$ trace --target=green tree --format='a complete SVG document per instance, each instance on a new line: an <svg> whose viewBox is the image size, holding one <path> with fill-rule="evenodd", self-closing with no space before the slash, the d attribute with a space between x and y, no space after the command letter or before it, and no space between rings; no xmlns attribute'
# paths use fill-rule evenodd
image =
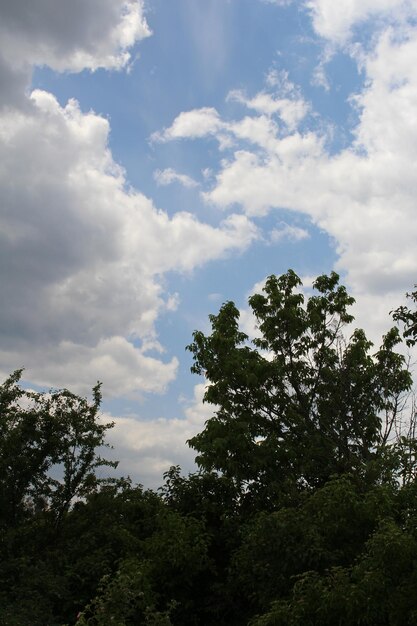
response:
<svg viewBox="0 0 417 626"><path fill-rule="evenodd" d="M101 421L99 411L101 397L99 384L94 388L91 402L66 390L39 393L24 390L19 383L22 371L16 371L0 387L0 624L12 625L56 623L54 616L64 614L68 604L76 603L74 595L83 597L83 591L79 590L74 594L71 588L76 563L69 564L69 554L74 554L74 544L68 541L68 516L73 523L73 506L100 490L105 482L95 476L97 468L117 465L100 457L98 449L106 445L104 436L111 425ZM90 569L85 578L94 580L94 570ZM86 541L81 550L82 558L86 557L85 552L87 545Z"/></svg>
<svg viewBox="0 0 417 626"><path fill-rule="evenodd" d="M417 290L406 294L407 299L412 302L414 306L414 310L406 305L403 305L391 312L395 321L402 325L403 329L403 335L408 346L414 346L417 341L417 312L416 308L417 300Z"/></svg>
<svg viewBox="0 0 417 626"><path fill-rule="evenodd" d="M285 275L268 277L262 294L253 295L249 301L260 335L250 340L239 328L239 311L231 301L223 305L218 315L211 315L212 333L207 336L196 330L189 348L194 358L193 372L204 375L207 381L205 401L217 406L214 416L207 422L204 430L188 442L197 452L196 461L204 471L217 471L233 481L242 503L249 502L261 507L275 506L297 496L300 491L321 487L333 476L351 472L365 474L377 458L378 449L386 443L386 429L381 426L394 420L402 395L410 388L411 378L403 357L394 351L400 337L396 327L388 332L379 351L372 355L372 344L361 330L355 330L349 340L343 337L342 328L354 320L348 309L354 301L340 284L338 274L320 276L313 284L315 294L306 299L301 290L301 280L290 269Z"/></svg>
<svg viewBox="0 0 417 626"><path fill-rule="evenodd" d="M229 592L236 597L244 598L244 616L248 619L256 613L262 614L279 598L281 602L280 609L288 604L288 611L292 610L292 602L296 603L299 596L295 597L294 582L302 579L306 572L314 572L321 586L328 580L327 573L336 569L348 568L363 554L368 540L379 526L381 519L390 519L394 511L398 508L397 489L389 485L366 486L352 476L345 476L334 479L304 498L304 502L298 506L285 507L273 512L260 512L241 527L241 544L233 556L230 569ZM313 617L314 611L310 605L311 613L309 618ZM303 614L303 620L308 614L307 609Z"/></svg>
<svg viewBox="0 0 417 626"><path fill-rule="evenodd" d="M299 575L288 598L282 598L273 602L267 612L258 616L249 622L251 626L333 626L337 624L343 626L414 626L417 622L417 604L415 592L417 581L417 545L415 533L388 518L381 521L374 533L369 537L363 552L351 567L335 566L323 573L313 570L308 570Z"/></svg>
<svg viewBox="0 0 417 626"><path fill-rule="evenodd" d="M103 466L117 466L115 462L104 460L97 452L98 448L105 446L105 434L112 424L100 422L99 415L101 396L99 384L94 387L92 403L65 389L48 393L39 393L25 390L18 384L23 370L17 370L0 387L0 524L16 524L19 519L42 509L52 510L58 522L75 499L84 496L97 485L95 470Z"/></svg>

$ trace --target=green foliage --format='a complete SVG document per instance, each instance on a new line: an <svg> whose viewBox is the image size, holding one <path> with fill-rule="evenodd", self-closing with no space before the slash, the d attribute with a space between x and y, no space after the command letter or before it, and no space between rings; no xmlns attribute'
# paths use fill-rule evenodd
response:
<svg viewBox="0 0 417 626"><path fill-rule="evenodd" d="M393 319L403 325L403 335L408 346L414 346L417 341L417 310L412 310L404 304L392 312ZM417 303L417 290L406 294L407 298L412 301L414 305Z"/></svg>
<svg viewBox="0 0 417 626"><path fill-rule="evenodd" d="M337 274L319 277L314 284L316 294L306 300L301 291L301 280L290 270L281 277L271 276L266 282L263 292L248 299L261 335L250 342L248 336L238 329L239 312L232 302L225 303L217 316L211 315L212 333L206 336L198 330L189 349L194 355L193 372L205 375L208 383L204 400L217 406L215 416L207 422L203 431L188 442L198 453L196 461L204 471L217 471L234 482L243 503L249 499L256 506L271 507L293 500L297 491L320 487L333 476L351 472L364 473L375 458L378 444L384 443L383 424L393 423L402 394L410 388L411 378L403 357L395 352L396 343L400 340L397 329L392 329L385 337L381 348L373 358L371 351L372 346L362 330L355 330L348 342L342 337L342 328L354 319L347 311L353 300L339 283Z"/></svg>
<svg viewBox="0 0 417 626"><path fill-rule="evenodd" d="M376 352L362 330L355 329L347 340L341 332L352 320L349 309L353 302L335 273L316 279L312 296L304 296L298 276L292 271L268 279L263 292L249 298L259 332L251 339L239 329L239 312L232 302L225 303L218 314L211 316L212 333L195 332L190 349L194 357L193 371L207 377L206 401L214 405L214 415L190 442L197 452L198 471L184 477L177 466L165 473L165 485L156 493L131 484L130 479L97 479L96 468L112 464L98 455L111 424L104 424L99 417L100 388L95 386L91 402L66 390L46 394L24 391L19 384L21 372L15 372L0 388L0 626L141 626L415 626L417 622L417 445L414 403L409 423L401 422L412 379L400 350L400 328L389 329ZM417 341L417 313L403 306L394 313L410 346Z"/></svg>
<svg viewBox="0 0 417 626"><path fill-rule="evenodd" d="M66 390L44 393L23 390L19 384L22 371L16 371L0 387L0 612L5 624L38 624L53 623L56 607L67 603L66 598L71 595L71 579L68 575L66 561L67 553L61 544L66 519L73 503L98 490L101 482L95 477L95 470L100 467L117 465L101 458L96 449L105 446L105 432L113 425L100 422L99 411L101 397L99 384L94 388L92 403Z"/></svg>
<svg viewBox="0 0 417 626"><path fill-rule="evenodd" d="M274 626L278 625L297 626L331 626L338 624L345 626L409 626L417 624L417 603L414 591L417 580L417 571L416 567L417 547L416 539L392 520L387 519L381 522L366 544L364 552L351 567L334 566L323 574L314 570L306 571L299 576L295 583L290 597L274 601L268 612L255 618L250 622L251 626Z"/></svg>
<svg viewBox="0 0 417 626"><path fill-rule="evenodd" d="M46 508L53 510L58 522L76 498L82 497L97 486L95 471L97 467L118 465L98 456L96 450L104 445L105 432L113 425L99 422L99 410L101 399L100 384L93 389L93 403L66 390L52 392L48 394L26 391L18 385L22 371L18 370L10 376L0 388L0 524L15 523L21 517Z"/></svg>
<svg viewBox="0 0 417 626"><path fill-rule="evenodd" d="M113 577L105 576L100 582L97 595L89 605L78 615L77 626L107 626L111 624L115 626L128 626L138 624L143 624L149 626L171 626L170 613L176 603L172 603L165 611L159 611L154 608L155 596L147 576L147 562L143 563L133 558L122 561L119 568Z"/></svg>
<svg viewBox="0 0 417 626"><path fill-rule="evenodd" d="M365 488L351 477L346 476L329 481L325 486L306 496L301 506L284 508L271 513L261 512L242 527L242 541L232 560L230 584L236 594L243 594L247 599L247 613L251 614L266 610L277 597L286 598L292 591L295 580L306 572L313 571L321 575L332 569L348 566L356 560L363 550L369 537L379 525L381 519L391 515L395 507L396 491L389 486L381 485Z"/></svg>

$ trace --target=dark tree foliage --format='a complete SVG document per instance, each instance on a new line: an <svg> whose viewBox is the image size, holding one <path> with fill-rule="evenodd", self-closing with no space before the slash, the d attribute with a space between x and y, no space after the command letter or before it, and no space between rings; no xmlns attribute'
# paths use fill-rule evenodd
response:
<svg viewBox="0 0 417 626"><path fill-rule="evenodd" d="M47 393L26 392L19 384L21 372L15 372L0 388L0 626L322 626L408 626L417 625L417 422L411 390L411 378L400 342L413 346L417 341L417 312L404 306L393 312L399 326L389 330L376 350L361 329L346 332L353 322L349 309L353 302L335 274L318 277L308 298L296 273L269 277L262 293L251 297L249 303L258 329L252 339L239 329L239 310L229 301L211 319L211 334L196 331L190 349L194 358L193 372L204 375L207 383L205 401L213 405L213 416L190 442L197 453L198 471L184 476L178 466L170 468L158 493L131 484L130 478L97 479L96 470L111 464L100 456L110 424L100 418L100 386L94 388L91 402L66 390ZM409 297L416 303L417 291Z"/></svg>
<svg viewBox="0 0 417 626"><path fill-rule="evenodd" d="M48 394L26 391L18 385L22 372L18 369L0 387L0 523L16 522L19 518L27 516L33 510L52 509L58 521L68 509L75 498L84 496L96 486L95 469L102 466L117 466L117 463L104 460L97 453L97 448L105 445L105 433L113 424L103 424L98 419L101 399L100 384L93 389L93 403L66 390L52 392Z"/></svg>
<svg viewBox="0 0 417 626"><path fill-rule="evenodd" d="M417 310L411 310L407 305L402 305L392 312L393 319L403 325L403 335L408 346L414 346L417 342ZM406 294L407 298L415 305L417 302L417 290Z"/></svg>
<svg viewBox="0 0 417 626"><path fill-rule="evenodd" d="M251 340L238 327L239 311L231 301L223 305L218 315L211 315L212 333L208 337L198 330L189 348L194 356L193 372L205 375L208 384L204 400L218 407L214 417L207 422L204 430L188 442L198 452L197 463L206 471L217 471L233 480L243 500L254 500L256 507L272 507L298 492L323 486L330 478L352 472L359 476L367 473L384 441L384 425L395 420L401 396L410 388L411 378L402 356L395 352L395 346L400 340L399 331L394 327L385 336L380 350L373 354L372 345L362 330L355 330L348 341L342 336L342 328L354 320L347 310L353 301L343 286L339 286L337 273L319 277L314 284L315 294L306 300L301 290L301 281L294 272L289 271L281 277L271 276L266 282L264 293L252 296L249 301L260 335Z"/></svg>

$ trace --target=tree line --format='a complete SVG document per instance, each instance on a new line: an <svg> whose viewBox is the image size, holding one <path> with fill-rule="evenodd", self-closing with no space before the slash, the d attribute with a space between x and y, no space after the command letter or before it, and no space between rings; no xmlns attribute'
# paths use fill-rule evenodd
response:
<svg viewBox="0 0 417 626"><path fill-rule="evenodd" d="M221 626L409 626L417 624L417 436L411 372L404 348L417 342L417 292L409 293L409 303L393 311L394 323L376 349L360 328L345 336L353 321L350 309L354 301L334 273L316 278L311 296L305 296L299 277L292 271L268 278L262 292L248 299L257 326L254 338L241 331L238 310L232 301L224 304L217 315L210 315L211 333L196 331L188 348L193 356L193 372L206 378L205 401L213 406L213 414L201 432L187 442L196 452L197 471L186 475L173 466L156 492L131 483L129 478L100 478L104 467L117 465L102 457L110 424L100 418L101 389L97 384L90 401L65 389L42 394L24 389L20 383L22 372L17 370L0 387L0 624L6 626L132 626L136 625Z"/></svg>

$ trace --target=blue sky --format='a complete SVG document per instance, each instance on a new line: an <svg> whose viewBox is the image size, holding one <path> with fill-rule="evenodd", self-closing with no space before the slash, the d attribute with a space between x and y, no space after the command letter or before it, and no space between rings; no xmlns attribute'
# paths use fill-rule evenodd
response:
<svg viewBox="0 0 417 626"><path fill-rule="evenodd" d="M158 486L163 471L177 463L190 470L193 456L184 441L202 428L212 409L201 403L205 383L189 374L191 360L185 349L194 329L208 329L208 315L232 298L242 310L242 326L250 332L253 324L246 307L247 296L270 274L293 268L309 286L313 276L336 269L357 299L356 318L376 341L388 324L388 313L417 280L415 209L417 138L417 8L408 0L126 0L18 0L0 5L0 266L3 296L0 306L0 372L3 376L24 365L26 384L37 387L67 387L85 395L97 379L104 381L104 410L116 423L111 435L122 472L147 485Z"/></svg>

